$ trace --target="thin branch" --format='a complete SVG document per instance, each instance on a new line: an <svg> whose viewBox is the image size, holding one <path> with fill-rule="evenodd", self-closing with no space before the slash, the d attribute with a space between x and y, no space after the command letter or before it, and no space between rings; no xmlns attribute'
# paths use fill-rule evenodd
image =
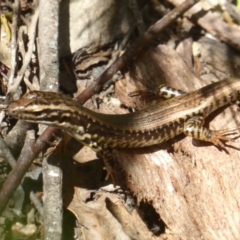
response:
<svg viewBox="0 0 240 240"><path fill-rule="evenodd" d="M43 206L41 202L40 202L38 198L34 193L35 192L30 192L30 198L33 204L42 218L44 218L43 210Z"/></svg>
<svg viewBox="0 0 240 240"><path fill-rule="evenodd" d="M11 152L9 148L3 139L0 136L0 156L6 160L7 160L7 161L12 168L16 165L16 161Z"/></svg>
<svg viewBox="0 0 240 240"><path fill-rule="evenodd" d="M12 25L11 42L11 71L9 79L9 85L10 87L13 83L15 73L16 69L16 65L17 47L17 27L19 11L19 0L15 0L13 6L13 14Z"/></svg>
<svg viewBox="0 0 240 240"><path fill-rule="evenodd" d="M39 19L39 57L40 79L40 89L43 91L58 91L59 85L59 63L58 44L59 6L59 1L53 0L46 1L44 0L40 0L39 3L40 12ZM44 239L58 240L62 238L63 205L62 198L62 170L59 163L59 159L54 155L47 156L43 160L43 166L42 170L43 180L43 187L44 203L43 208L44 216L43 220L44 230Z"/></svg>
<svg viewBox="0 0 240 240"><path fill-rule="evenodd" d="M227 23L219 16L214 12L209 10L204 12L201 4L196 4L193 8L186 12L185 15L187 17L198 24L201 27L214 36L225 42L234 48L235 48L240 51L240 40L239 42L240 34L240 30L239 26L231 25ZM170 2L178 7L179 3L183 1L184 0L170 0ZM201 14L200 15L197 13L201 12Z"/></svg>
<svg viewBox="0 0 240 240"><path fill-rule="evenodd" d="M33 50L34 48L34 44L36 33L37 25L39 14L39 8L40 7L36 6L35 12L32 18L31 24L30 24L28 34L29 37L28 50L23 61L23 64L14 83L8 85L8 93L15 93L16 90L21 82L27 68L31 59Z"/></svg>
<svg viewBox="0 0 240 240"><path fill-rule="evenodd" d="M9 174L0 192L0 214L4 209L7 203L11 197L14 192L20 184L24 175L26 173L35 157L42 151L46 150L47 146L46 142L50 141L52 134L57 133L57 129L50 127L48 127L38 139L35 144L27 142L24 144L28 146L25 146L24 146L19 158L18 159L15 166Z"/></svg>

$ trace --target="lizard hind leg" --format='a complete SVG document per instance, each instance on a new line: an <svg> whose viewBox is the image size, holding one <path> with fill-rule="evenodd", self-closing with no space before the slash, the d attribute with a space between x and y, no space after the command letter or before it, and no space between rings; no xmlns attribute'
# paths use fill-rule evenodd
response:
<svg viewBox="0 0 240 240"><path fill-rule="evenodd" d="M113 182L114 183L115 183L113 173L114 165L113 167L114 163L113 158L114 158L113 154L113 150L111 149L104 149L100 151L99 150L98 154L103 160L105 165L104 169L106 170L107 174L105 178L106 182L111 176L111 178Z"/></svg>
<svg viewBox="0 0 240 240"><path fill-rule="evenodd" d="M226 136L229 135L234 135L238 134L239 136L239 131L240 127L236 128L220 130L211 130L207 128L202 126L204 121L204 120L203 116L193 116L192 118L188 119L184 125L184 129L183 131L185 135L190 136L196 139L213 143L213 144L218 146L224 148L224 146L223 142L233 141L236 137L237 136Z"/></svg>

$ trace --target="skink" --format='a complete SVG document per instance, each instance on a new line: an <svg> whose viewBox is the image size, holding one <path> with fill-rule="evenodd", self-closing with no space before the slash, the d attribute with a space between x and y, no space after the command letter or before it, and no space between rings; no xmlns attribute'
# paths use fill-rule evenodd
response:
<svg viewBox="0 0 240 240"><path fill-rule="evenodd" d="M175 97L169 99L137 112L120 115L101 114L88 109L80 105L70 97L59 93L34 91L27 93L20 99L10 104L8 108L8 112L10 116L30 122L44 124L57 127L67 132L78 141L90 147L95 151L101 153L104 149L145 147L166 141L182 133L197 139L211 142L216 145L223 147L222 141L228 141L232 139L226 135L236 133L236 129L230 129L217 131L208 129L202 126L206 117L215 110L219 108L235 101L240 100L240 79L232 78L213 83L198 90Z"/></svg>

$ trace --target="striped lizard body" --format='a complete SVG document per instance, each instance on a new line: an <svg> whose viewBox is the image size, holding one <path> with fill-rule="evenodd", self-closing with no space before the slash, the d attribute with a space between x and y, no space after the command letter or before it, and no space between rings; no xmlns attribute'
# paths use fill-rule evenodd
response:
<svg viewBox="0 0 240 240"><path fill-rule="evenodd" d="M98 113L79 105L78 103L68 96L58 93L33 91L26 94L20 99L10 104L8 108L8 112L10 116L30 122L44 124L57 127L67 132L78 141L90 147L97 152L101 152L105 149L124 148L132 148L149 146L164 142L182 133L187 135L204 141L208 141L223 147L222 141L228 141L232 139L225 135L237 133L232 129L218 131L210 130L202 126L205 118L211 113L219 108L235 101L240 100L240 79L232 78L227 79L213 83L198 90L175 97L149 107L137 112L119 115L114 115Z"/></svg>

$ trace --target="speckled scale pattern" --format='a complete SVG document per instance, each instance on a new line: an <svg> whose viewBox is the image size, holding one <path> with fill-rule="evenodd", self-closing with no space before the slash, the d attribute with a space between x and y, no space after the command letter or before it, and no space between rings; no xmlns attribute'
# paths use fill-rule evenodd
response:
<svg viewBox="0 0 240 240"><path fill-rule="evenodd" d="M165 95L167 90L171 90L168 96L170 99L155 105L134 113L119 115L114 115L98 113L79 105L78 103L68 96L58 93L33 91L26 94L20 99L10 104L8 111L9 115L13 117L31 122L44 124L57 127L66 131L77 140L90 147L97 152L101 151L108 148L125 148L142 147L157 144L168 140L183 132L187 135L218 144L218 139L205 138L208 135L213 135L213 137L225 140L217 135L216 136L209 130L201 127L204 120L210 113L223 106L235 101L240 100L240 79L233 78L230 78L211 84L196 91L185 93L177 90L177 97L173 97L174 91L164 86L162 88Z"/></svg>

